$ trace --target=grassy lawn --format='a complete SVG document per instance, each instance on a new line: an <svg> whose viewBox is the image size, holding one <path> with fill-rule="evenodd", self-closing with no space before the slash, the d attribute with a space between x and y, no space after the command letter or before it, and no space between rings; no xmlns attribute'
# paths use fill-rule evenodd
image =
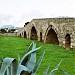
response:
<svg viewBox="0 0 75 75"><path fill-rule="evenodd" d="M37 47L42 46L42 48L38 51L37 52L37 61L38 59L41 55L43 51L45 51L45 55L41 64L36 74L37 75L42 75L42 74L46 67L50 64L50 66L49 73L62 59L62 62L59 68L64 70L72 75L74 75L75 73L75 50L66 50L62 47L56 46L58 45L49 44L45 44L41 42L35 41L34 42L36 43ZM18 57L18 52L22 58L22 56L23 56L28 48L28 47L32 41L33 40L24 39L26 38L14 37L9 37L3 36L5 37L1 36L0 37L0 59L1 61L3 56L3 58L8 57L12 57L17 59ZM60 72L61 71L56 71L55 75L65 75Z"/></svg>

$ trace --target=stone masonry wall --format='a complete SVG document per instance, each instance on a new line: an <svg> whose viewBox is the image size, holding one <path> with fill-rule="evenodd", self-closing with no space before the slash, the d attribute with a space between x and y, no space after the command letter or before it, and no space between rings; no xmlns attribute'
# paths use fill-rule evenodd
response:
<svg viewBox="0 0 75 75"><path fill-rule="evenodd" d="M17 36L17 33L0 33L0 36Z"/></svg>
<svg viewBox="0 0 75 75"><path fill-rule="evenodd" d="M20 31L18 32L17 36L20 36L21 34L21 37L24 37L24 32L26 32L27 39L31 39L31 36L32 32L31 34L32 27L36 27L35 28L37 35L38 41L41 41L42 38L42 42L46 43L48 38L49 40L52 38L49 39L48 36L50 30L51 28L54 32L53 35L54 33L57 37L59 42L59 46L63 46L65 49L65 45L68 47L70 44L70 48L75 48L75 18L45 18L43 19L34 19ZM67 40L66 35L68 34L70 38L69 40ZM69 45L68 41L72 41L71 42ZM41 36L40 34L41 32ZM54 36L53 38L55 38ZM51 35L52 37L52 34Z"/></svg>

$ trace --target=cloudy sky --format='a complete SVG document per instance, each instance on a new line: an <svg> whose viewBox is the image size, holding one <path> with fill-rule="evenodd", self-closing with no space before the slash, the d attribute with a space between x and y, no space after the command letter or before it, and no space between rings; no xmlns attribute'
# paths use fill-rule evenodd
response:
<svg viewBox="0 0 75 75"><path fill-rule="evenodd" d="M11 25L17 26L15 27L20 27L24 26L24 23L30 21L35 18L46 18L55 17L62 16L75 17L75 0L0 0L0 26L12 24Z"/></svg>

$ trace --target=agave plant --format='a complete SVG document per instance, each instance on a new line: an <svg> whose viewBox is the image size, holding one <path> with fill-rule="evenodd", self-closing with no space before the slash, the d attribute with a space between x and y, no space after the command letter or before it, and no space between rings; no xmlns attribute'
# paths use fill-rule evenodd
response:
<svg viewBox="0 0 75 75"><path fill-rule="evenodd" d="M68 73L63 70L60 70L59 67L61 63L61 61L56 65L58 66L55 66L53 70L48 74L48 71L50 66L47 67L43 74L44 75L54 75L55 71L59 70L60 71L64 74L67 75L72 75Z"/></svg>
<svg viewBox="0 0 75 75"><path fill-rule="evenodd" d="M0 75L35 75L39 67L44 56L45 52L44 51L37 63L36 62L36 51L40 49L41 47L36 48L36 44L33 42L32 42L29 47L26 53L20 61L20 55L18 55L18 63L16 63L16 59L12 58L6 58L1 62L0 67Z"/></svg>
<svg viewBox="0 0 75 75"><path fill-rule="evenodd" d="M1 66L0 71L0 75L15 75L16 73L16 60L13 58L5 58L2 63Z"/></svg>
<svg viewBox="0 0 75 75"><path fill-rule="evenodd" d="M45 51L43 52L38 61L37 63L36 60L36 51L40 49L41 47L36 48L36 44L33 42L32 42L29 47L26 53L25 54L22 59L20 59L20 55L18 53L18 64L16 60L17 59L11 58L6 58L3 60L2 61L1 63L0 61L0 75L35 75L41 63L45 53ZM71 75L63 70L59 69L59 67L61 63L61 60L57 65L57 67L56 65L52 71L48 73L48 72L50 65L49 65L43 73L42 75L54 75L55 71L59 70L60 71L64 74L67 75Z"/></svg>

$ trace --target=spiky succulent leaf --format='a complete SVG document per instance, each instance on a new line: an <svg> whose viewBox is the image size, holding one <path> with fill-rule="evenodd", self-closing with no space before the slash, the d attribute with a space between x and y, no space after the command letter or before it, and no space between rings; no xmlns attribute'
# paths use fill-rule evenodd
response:
<svg viewBox="0 0 75 75"><path fill-rule="evenodd" d="M18 65L20 62L20 55L18 53Z"/></svg>
<svg viewBox="0 0 75 75"><path fill-rule="evenodd" d="M1 70L2 63L0 60L0 68Z"/></svg>
<svg viewBox="0 0 75 75"><path fill-rule="evenodd" d="M28 48L27 52L25 53L28 53L31 49L34 43L33 41Z"/></svg>
<svg viewBox="0 0 75 75"><path fill-rule="evenodd" d="M36 48L36 43L33 42L32 49L32 50Z"/></svg>
<svg viewBox="0 0 75 75"><path fill-rule="evenodd" d="M48 72L50 65L45 69L45 70L43 74L43 75L47 75L48 73Z"/></svg>
<svg viewBox="0 0 75 75"><path fill-rule="evenodd" d="M25 54L20 62L21 65L24 59L25 60L26 57L30 54L40 49L42 47L37 47L39 48L36 48L32 50Z"/></svg>
<svg viewBox="0 0 75 75"><path fill-rule="evenodd" d="M36 63L36 52L33 52L33 54L32 52L29 60L26 65L26 67L27 67L32 71ZM33 42L32 50L36 48L36 44Z"/></svg>
<svg viewBox="0 0 75 75"><path fill-rule="evenodd" d="M30 69L32 71L33 70L36 63L36 52L32 53L31 52L31 56L29 60L26 65L26 67Z"/></svg>
<svg viewBox="0 0 75 75"><path fill-rule="evenodd" d="M63 74L68 75L72 75L68 73L63 70L58 70L61 71Z"/></svg>
<svg viewBox="0 0 75 75"><path fill-rule="evenodd" d="M4 74L7 69L12 63L15 59L13 58L5 58L3 61L0 72L0 75L4 75Z"/></svg>
<svg viewBox="0 0 75 75"><path fill-rule="evenodd" d="M26 71L30 73L31 71L26 67L22 65L19 65L17 70L17 74L15 75L21 75L19 74L23 71Z"/></svg>
<svg viewBox="0 0 75 75"><path fill-rule="evenodd" d="M41 63L45 53L45 51L44 51L37 63L34 68L31 75L35 75Z"/></svg>
<svg viewBox="0 0 75 75"><path fill-rule="evenodd" d="M47 75L54 75L55 71L58 70L59 65L60 67L61 62L60 60L59 64Z"/></svg>
<svg viewBox="0 0 75 75"><path fill-rule="evenodd" d="M26 64L28 60L29 54L28 57L27 55L25 59L24 56L31 50L34 43L33 41L28 48L27 52L25 54L21 60L20 60L19 64L26 65Z"/></svg>

